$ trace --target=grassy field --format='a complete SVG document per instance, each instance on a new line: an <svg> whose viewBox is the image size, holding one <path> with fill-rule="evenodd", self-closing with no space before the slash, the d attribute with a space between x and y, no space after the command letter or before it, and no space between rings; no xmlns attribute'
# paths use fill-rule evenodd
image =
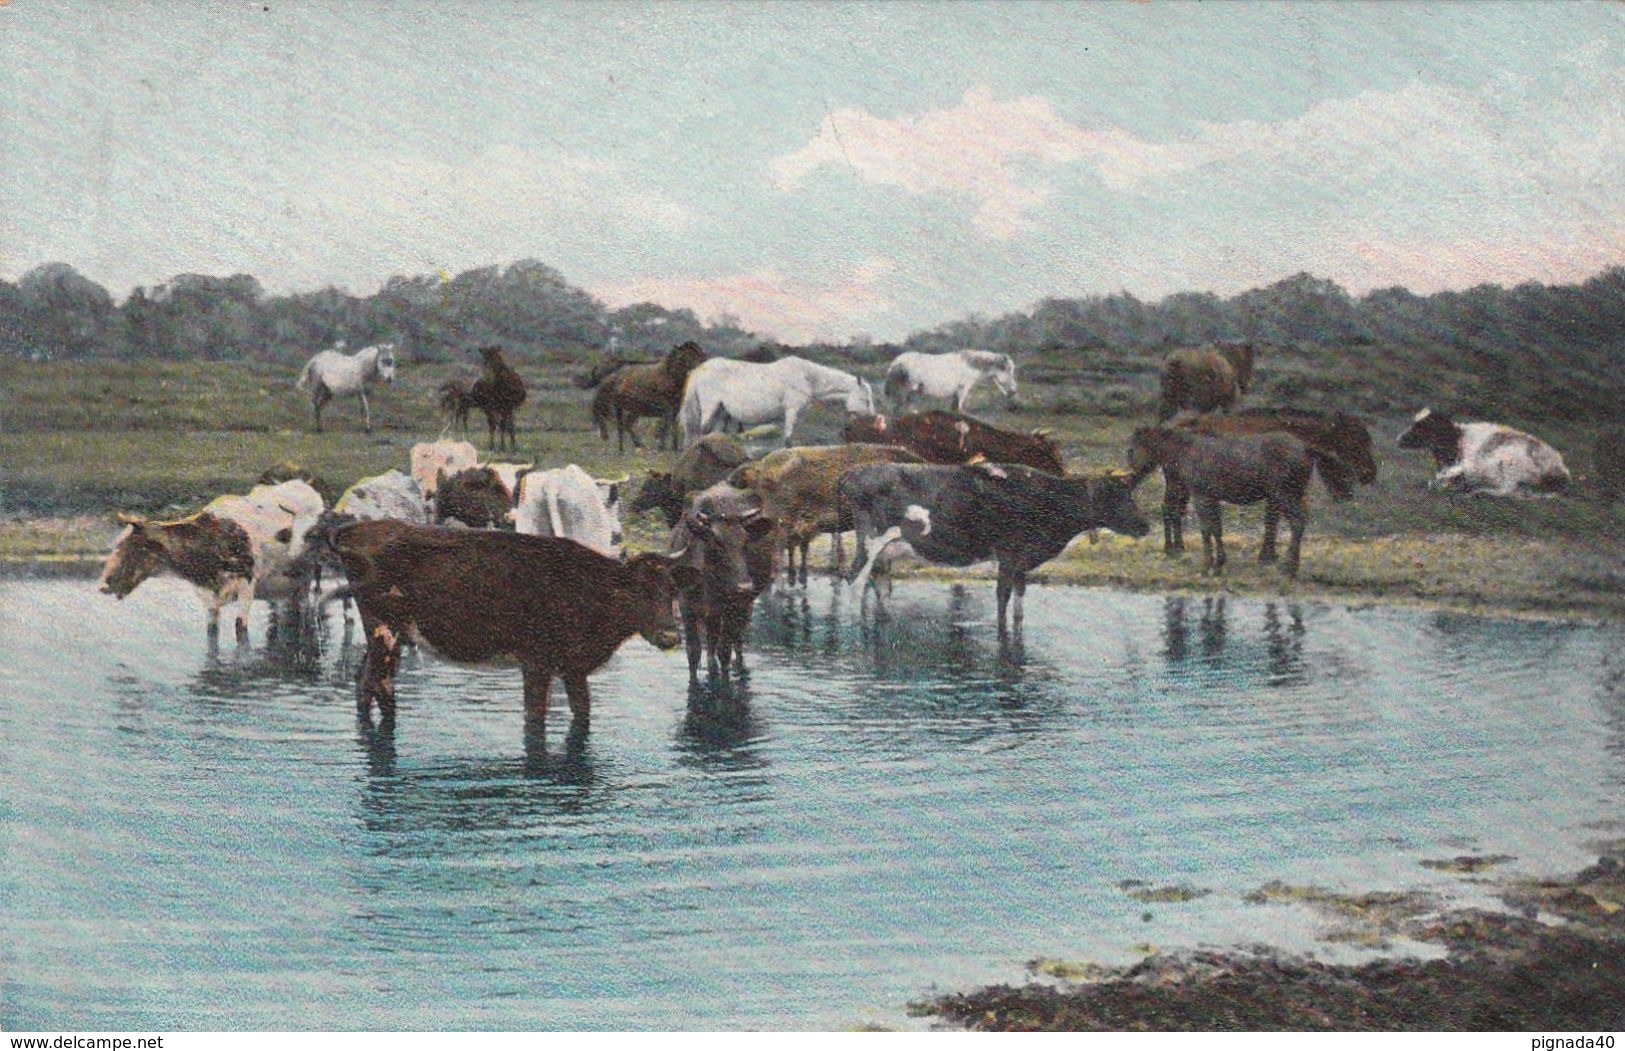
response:
<svg viewBox="0 0 1625 1051"><path fill-rule="evenodd" d="M398 383L373 397L374 434L362 433L359 403L349 399L328 407L328 432L312 433L308 403L288 367L152 362L81 365L6 362L0 373L0 559L100 559L115 532L108 516L118 509L165 515L189 513L220 493L245 490L263 468L285 459L301 463L340 487L393 467L405 468L411 445L441 433L435 389L457 371L451 366L404 366ZM1199 558L1165 559L1158 535L1138 543L1109 538L1098 545L1076 544L1040 574L1047 581L1163 589L1229 590L1433 602L1463 607L1614 616L1625 614L1625 562L1612 539L1625 530L1625 510L1598 501L1586 480L1595 428L1558 421L1520 421L1563 451L1579 480L1573 494L1551 501L1450 500L1423 489L1431 471L1426 456L1393 447L1405 416L1370 414L1381 468L1378 482L1347 502L1333 503L1316 484L1300 580L1290 584L1253 563L1262 516L1257 509L1226 509L1232 564L1222 585L1198 576ZM1087 375L1051 366L1029 370L1014 410L990 393L979 396L973 411L1005 426L1052 428L1072 471L1120 466L1129 433L1148 418L1153 398L1149 373L1102 388ZM567 374L525 371L532 392L519 417L519 451L499 457L553 466L573 462L597 474L643 474L669 466L673 453L617 452L588 428L588 393L572 388ZM811 443L836 440L842 414L821 407L805 417L797 439ZM664 530L653 515L626 522L633 547L661 544ZM1140 504L1155 520L1161 481L1152 477L1140 491ZM484 430L470 435L483 448Z"/></svg>

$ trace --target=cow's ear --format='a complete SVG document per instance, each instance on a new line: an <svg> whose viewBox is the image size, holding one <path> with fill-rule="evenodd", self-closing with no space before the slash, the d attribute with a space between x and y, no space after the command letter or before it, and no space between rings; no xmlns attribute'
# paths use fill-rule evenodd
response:
<svg viewBox="0 0 1625 1051"><path fill-rule="evenodd" d="M699 587L702 582L702 574L698 569L685 563L673 565L670 570L673 581L677 588L684 590L689 590Z"/></svg>
<svg viewBox="0 0 1625 1051"><path fill-rule="evenodd" d="M744 524L748 537L759 538L770 534L775 527L775 521L758 515L751 518Z"/></svg>
<svg viewBox="0 0 1625 1051"><path fill-rule="evenodd" d="M283 527L274 534L274 538L278 543L287 544L291 543L292 537L292 531L291 527Z"/></svg>

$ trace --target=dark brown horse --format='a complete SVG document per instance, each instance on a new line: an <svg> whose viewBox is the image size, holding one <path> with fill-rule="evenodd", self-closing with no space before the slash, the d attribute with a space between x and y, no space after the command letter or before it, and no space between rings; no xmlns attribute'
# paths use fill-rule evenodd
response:
<svg viewBox="0 0 1625 1051"><path fill-rule="evenodd" d="M1256 354L1256 347L1250 343L1217 343L1211 347L1179 349L1169 356L1161 372L1161 396L1157 422L1166 421L1183 409L1203 413L1230 409L1250 387Z"/></svg>
<svg viewBox="0 0 1625 1051"><path fill-rule="evenodd" d="M1328 414L1306 410L1270 407L1245 409L1230 415L1193 417L1179 422L1178 428L1202 434L1218 436L1280 432L1294 435L1303 442L1315 456L1315 470L1334 501L1352 498L1355 484L1371 485L1378 475L1370 433L1360 421L1343 412ZM1165 553L1171 555L1184 551L1183 522L1191 494L1166 470L1163 515Z"/></svg>
<svg viewBox="0 0 1625 1051"><path fill-rule="evenodd" d="M672 449L677 450L679 439L675 423L689 373L708 357L699 344L689 341L672 348L660 362L648 364L625 364L603 376L591 405L592 419L605 441L609 438L608 424L611 418L615 420L618 451L624 451L624 439L629 434L635 447L642 448L643 444L635 429L637 419L651 416L660 419L659 446L663 448L669 437Z"/></svg>
<svg viewBox="0 0 1625 1051"><path fill-rule="evenodd" d="M486 346L479 349L484 365L482 374L470 388L468 396L474 406L480 409L486 417L488 428L488 445L498 449L516 447L515 413L527 396L525 384L517 372L505 362L502 349L497 346Z"/></svg>
<svg viewBox="0 0 1625 1051"><path fill-rule="evenodd" d="M1281 432L1219 436L1202 434L1183 428L1145 427L1135 431L1128 450L1128 465L1135 485L1158 466L1195 498L1204 547L1203 572L1222 573L1226 560L1222 528L1222 502L1243 505L1265 501L1265 531L1259 559L1262 564L1276 561L1276 538L1280 517L1288 518L1291 534L1283 570L1289 577L1298 574L1302 537L1307 519L1306 493L1317 457L1298 437Z"/></svg>

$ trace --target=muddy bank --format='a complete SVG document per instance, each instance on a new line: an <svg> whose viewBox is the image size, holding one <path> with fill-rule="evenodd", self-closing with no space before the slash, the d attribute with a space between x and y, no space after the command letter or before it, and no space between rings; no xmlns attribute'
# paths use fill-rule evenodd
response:
<svg viewBox="0 0 1625 1051"><path fill-rule="evenodd" d="M1498 882L1494 888L1510 912L1439 908L1427 894L1380 893L1353 896L1271 883L1251 893L1250 902L1297 900L1317 909L1329 922L1326 939L1380 945L1400 937L1443 946L1448 954L1435 960L1385 959L1358 965L1342 965L1280 954L1267 948L1154 955L1133 966L1115 968L1037 959L1028 966L1035 979L1022 987L996 986L915 1005L915 1013L968 1029L1006 1031L1051 1030L1509 1030L1589 1031L1625 1029L1625 853L1615 845L1592 866L1566 880ZM1479 858L1440 860L1466 877L1486 867Z"/></svg>

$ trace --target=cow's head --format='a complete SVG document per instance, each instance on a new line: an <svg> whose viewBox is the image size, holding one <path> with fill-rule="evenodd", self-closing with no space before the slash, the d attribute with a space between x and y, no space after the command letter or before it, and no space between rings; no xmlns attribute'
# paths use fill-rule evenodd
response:
<svg viewBox="0 0 1625 1051"><path fill-rule="evenodd" d="M856 415L849 419L842 432L843 441L850 443L883 443L888 421L884 415Z"/></svg>
<svg viewBox="0 0 1625 1051"><path fill-rule="evenodd" d="M1447 445L1452 447L1459 441L1461 430L1449 416L1441 412L1436 412L1430 408L1425 408L1416 414L1410 426L1397 437L1398 447L1410 449L1419 448L1435 449Z"/></svg>
<svg viewBox="0 0 1625 1051"><path fill-rule="evenodd" d="M622 508L621 499L624 486L629 479L629 475L624 474L615 478L595 478L594 480L609 518L612 544L618 546L623 542L624 536L621 514Z"/></svg>
<svg viewBox="0 0 1625 1051"><path fill-rule="evenodd" d="M295 531L290 543L288 557L288 575L298 578L308 578L314 570L324 567L342 569L334 543L334 538L339 528L357 521L356 516L328 509L323 511L307 529Z"/></svg>
<svg viewBox="0 0 1625 1051"><path fill-rule="evenodd" d="M127 527L120 536L104 566L100 579L100 590L122 600L144 581L168 564L171 546L163 525L121 513L115 519Z"/></svg>
<svg viewBox="0 0 1625 1051"><path fill-rule="evenodd" d="M677 489L677 485L669 472L650 472L628 509L631 513L640 513L659 509L666 517L668 526L675 526L682 514L682 494Z"/></svg>
<svg viewBox="0 0 1625 1051"><path fill-rule="evenodd" d="M439 471L433 499L436 520L440 524L452 519L474 528L490 528L511 526L509 511L511 504L508 490L496 472L488 467L481 466L462 470L448 477Z"/></svg>
<svg viewBox="0 0 1625 1051"><path fill-rule="evenodd" d="M758 595L771 585L775 572L774 522L763 514L759 504L754 498L722 500L701 496L685 515L678 527L686 533L690 564L702 572L704 584L718 594Z"/></svg>
<svg viewBox="0 0 1625 1051"><path fill-rule="evenodd" d="M1065 467L1058 443L1046 427L1032 430L1031 435L1034 444L1032 465L1042 470L1059 475L1065 475Z"/></svg>
<svg viewBox="0 0 1625 1051"><path fill-rule="evenodd" d="M1119 534L1141 539L1151 531L1149 522L1136 505L1133 495L1133 478L1130 472L1109 471L1098 478L1090 480L1089 491L1098 526Z"/></svg>
<svg viewBox="0 0 1625 1051"><path fill-rule="evenodd" d="M680 638L674 606L678 590L696 587L699 582L698 572L684 561L685 552L678 552L672 555L642 554L633 556L624 564L624 573L628 586L619 600L632 604L638 633L654 646L669 650L678 645Z"/></svg>

